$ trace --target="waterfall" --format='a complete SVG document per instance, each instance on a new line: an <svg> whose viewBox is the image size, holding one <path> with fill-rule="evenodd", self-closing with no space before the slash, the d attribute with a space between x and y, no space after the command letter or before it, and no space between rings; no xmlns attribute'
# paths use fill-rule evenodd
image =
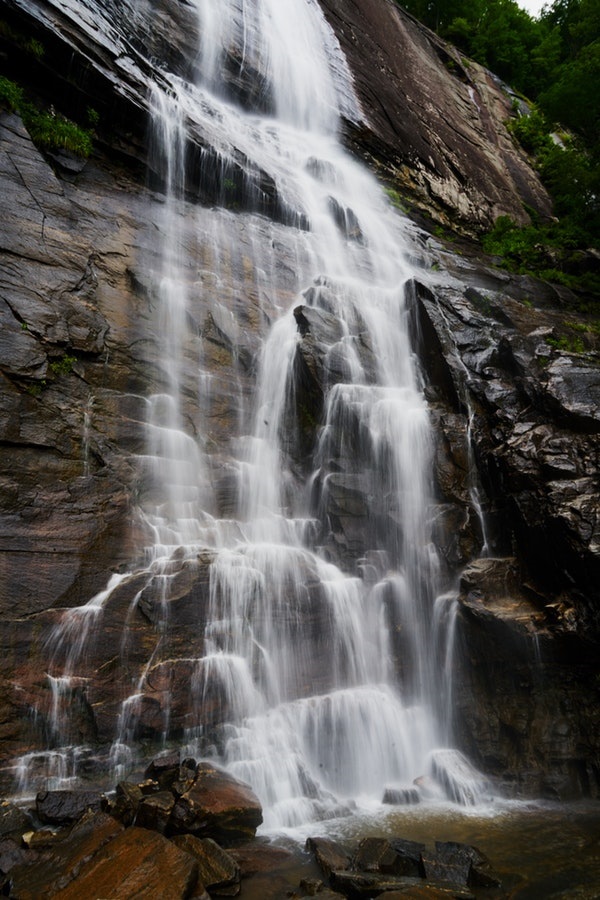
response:
<svg viewBox="0 0 600 900"><path fill-rule="evenodd" d="M155 626L154 639L120 703L110 759L120 775L135 756L134 744L144 728L145 702L160 704L154 733L192 754L208 756L251 784L264 806L266 828L291 826L348 812L356 803L380 801L386 786L410 784L429 775L453 802L476 802L480 788L477 773L448 746L453 610L444 605L445 586L431 532L432 431L408 334L405 286L413 274L405 223L390 207L373 177L343 150L338 136L342 114L357 121L362 116L343 53L315 0L193 0L198 36L195 81L162 71L162 84L151 86L151 168L164 199L152 251L142 263L154 313L149 339L156 349L152 391L146 399L147 448L140 456L140 516L148 538L144 561L119 583L123 630L119 652L122 665L127 659L132 613L143 607ZM208 587L197 607L186 653L169 643L170 616L201 564L208 568ZM298 364L310 350L321 372L320 403L307 412L313 443L303 437L299 414L305 408ZM82 632L62 672L52 668L54 744L68 737L59 717L61 677L74 678L90 637ZM224 386L209 364L208 327L226 336L230 381ZM107 598L104 593L91 612L70 611L52 640L51 659L73 621L102 626ZM245 271L245 283L259 299L260 323L241 320L248 312L231 287L231 271ZM217 452L211 432L215 404L224 400L228 437ZM175 729L172 686L180 676L187 686L183 729ZM252 327L257 332L252 363L240 359L239 332ZM188 200L209 185L220 202L210 206ZM243 386L248 370L257 371L253 396ZM230 485L225 505L218 496L225 475Z"/></svg>

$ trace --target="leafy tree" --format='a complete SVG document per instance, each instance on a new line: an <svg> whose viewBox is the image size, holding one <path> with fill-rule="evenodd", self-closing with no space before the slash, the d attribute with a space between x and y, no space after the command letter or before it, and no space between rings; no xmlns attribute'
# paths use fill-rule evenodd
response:
<svg viewBox="0 0 600 900"><path fill-rule="evenodd" d="M590 146L597 144L600 125L600 38L583 47L574 58L564 63L557 72L556 81L540 94L539 103L553 120L561 123L572 129L582 136Z"/></svg>

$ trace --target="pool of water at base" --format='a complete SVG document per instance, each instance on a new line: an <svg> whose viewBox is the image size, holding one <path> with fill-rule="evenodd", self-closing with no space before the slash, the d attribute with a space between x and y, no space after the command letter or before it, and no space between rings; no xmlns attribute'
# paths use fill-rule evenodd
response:
<svg viewBox="0 0 600 900"><path fill-rule="evenodd" d="M270 842L293 852L288 862L267 874L256 875L244 881L240 900L278 900L304 896L298 885L303 878L322 878L311 856L303 847L308 836L328 837L351 849L366 836L399 837L424 843L433 849L435 841L456 841L474 845L485 854L502 882L502 889L470 889L479 900L506 898L513 900L600 900L600 803L559 804L504 801L484 810L466 810L455 807L409 807L390 811L381 807L344 819L314 824L284 835L268 835Z"/></svg>

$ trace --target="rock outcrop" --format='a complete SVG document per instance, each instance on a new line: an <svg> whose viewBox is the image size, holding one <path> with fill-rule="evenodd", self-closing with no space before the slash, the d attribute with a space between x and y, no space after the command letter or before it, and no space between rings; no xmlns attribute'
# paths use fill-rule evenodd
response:
<svg viewBox="0 0 600 900"><path fill-rule="evenodd" d="M491 227L498 215L508 215L521 224L529 220L525 204L542 216L549 216L552 204L534 172L504 125L510 117L512 99L489 71L467 59L405 12L392 0L322 0L322 5L349 60L366 121L358 123L347 121L347 142L397 190L408 209L438 223L473 235Z"/></svg>
<svg viewBox="0 0 600 900"><path fill-rule="evenodd" d="M447 501L440 513L449 539L444 552L450 565L467 565L461 575L456 725L467 752L484 770L502 776L512 790L558 797L598 795L596 657L599 637L598 470L600 445L599 362L592 330L549 297L547 286L478 270L463 262L460 266L462 286L431 290L415 284L413 309L415 339L429 377L428 394L438 434L435 470L439 494ZM576 334L587 334L588 352L564 349ZM484 546L487 558L472 560L476 546Z"/></svg>

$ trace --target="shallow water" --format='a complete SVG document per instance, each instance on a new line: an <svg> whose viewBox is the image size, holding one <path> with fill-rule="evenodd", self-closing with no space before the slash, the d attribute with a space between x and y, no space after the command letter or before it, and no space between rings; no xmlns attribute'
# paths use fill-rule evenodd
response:
<svg viewBox="0 0 600 900"><path fill-rule="evenodd" d="M243 883L242 900L266 900L285 897L291 890L302 896L298 886L301 879L319 877L311 857L303 848L306 836L328 836L351 848L365 836L400 837L425 843L432 848L435 841L456 841L472 844L486 854L502 882L502 889L471 889L478 898L514 898L518 900L595 900L600 897L600 803L570 804L499 802L495 809L468 812L455 806L407 808L386 812L382 809L308 828L285 836L270 836L274 843L293 849L294 855L288 864L267 875L254 876Z"/></svg>

